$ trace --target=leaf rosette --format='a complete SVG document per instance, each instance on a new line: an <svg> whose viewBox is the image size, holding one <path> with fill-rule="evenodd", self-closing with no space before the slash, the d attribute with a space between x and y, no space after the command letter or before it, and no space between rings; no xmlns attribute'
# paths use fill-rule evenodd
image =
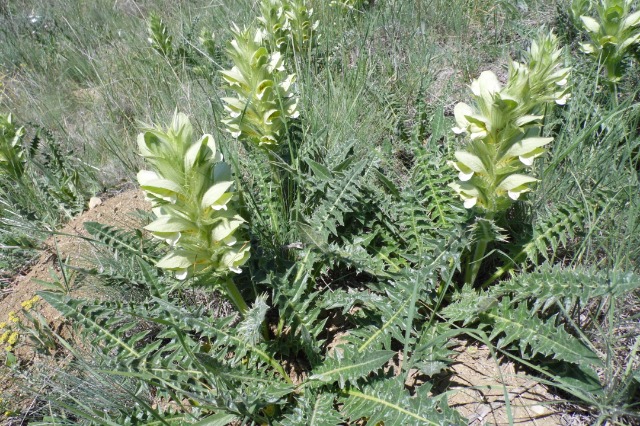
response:
<svg viewBox="0 0 640 426"><path fill-rule="evenodd" d="M174 271L178 278L183 279L193 274L210 272L222 277L241 272L241 267L250 257L249 246L244 229L245 221L237 211L238 199L233 190L234 183L229 165L223 161L223 155L218 151L213 136L206 134L196 141L193 136L193 130L188 118L183 114L176 114L172 124L166 131L155 128L147 128L138 138L139 152L155 170L143 170L138 173L138 181L152 205L156 219L145 228L156 237L166 241L171 249L156 265L161 268Z"/></svg>

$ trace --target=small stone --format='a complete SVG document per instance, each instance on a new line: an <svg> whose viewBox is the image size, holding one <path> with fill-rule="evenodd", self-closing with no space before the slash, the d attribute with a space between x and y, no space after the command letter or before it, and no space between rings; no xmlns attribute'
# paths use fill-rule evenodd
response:
<svg viewBox="0 0 640 426"><path fill-rule="evenodd" d="M102 204L102 200L100 198L96 197L91 197L89 201L89 210L93 210L96 207Z"/></svg>
<svg viewBox="0 0 640 426"><path fill-rule="evenodd" d="M544 406L540 405L534 405L530 407L531 411L538 415L543 415L548 414L548 411Z"/></svg>

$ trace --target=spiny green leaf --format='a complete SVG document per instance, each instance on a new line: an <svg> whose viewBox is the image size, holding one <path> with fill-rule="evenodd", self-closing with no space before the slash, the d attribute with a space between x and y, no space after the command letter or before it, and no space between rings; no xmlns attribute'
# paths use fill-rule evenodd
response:
<svg viewBox="0 0 640 426"><path fill-rule="evenodd" d="M556 315L546 320L543 320L532 314L525 304L520 304L513 308L508 298L504 298L500 305L481 315L493 325L490 339L498 338L498 347L505 347L515 342L522 352L534 356L539 353L552 358L581 365L602 366L602 362L596 354L579 340L565 331L563 327L558 325Z"/></svg>
<svg viewBox="0 0 640 426"><path fill-rule="evenodd" d="M238 416L236 415L222 412L207 417L193 424L195 426L226 426L238 420Z"/></svg>
<svg viewBox="0 0 640 426"><path fill-rule="evenodd" d="M344 418L354 423L363 418L367 420L367 424L403 425L423 425L443 426L463 424L463 420L458 413L447 406L445 397L432 398L428 394L428 386L422 385L418 390L417 395L411 397L405 388L403 380L399 379L392 380L380 380L370 386L366 386L361 390L350 388L343 390L341 401L344 405L341 412Z"/></svg>
<svg viewBox="0 0 640 426"><path fill-rule="evenodd" d="M336 348L333 357L327 358L323 364L312 372L313 373L309 378L310 382L317 381L324 383L329 383L338 382L340 387L344 388L346 383L366 376L386 363L396 352L385 350L353 355L353 348L342 348L346 351L345 358L340 358L340 348Z"/></svg>
<svg viewBox="0 0 640 426"><path fill-rule="evenodd" d="M101 339L109 342L114 346L125 352L135 359L140 357L141 353L136 350L127 340L103 325L106 319L103 317L99 320L90 312L86 312L81 302L72 300L67 297L60 294L48 292L39 292L41 297L64 315L73 318L78 321L89 330L98 334Z"/></svg>
<svg viewBox="0 0 640 426"><path fill-rule="evenodd" d="M121 250L139 256L146 261L153 262L154 260L144 252L141 238L134 233L126 231L107 225L96 222L84 222L83 225L89 234L104 244L115 250Z"/></svg>
<svg viewBox="0 0 640 426"><path fill-rule="evenodd" d="M291 414L287 414L281 424L281 426L297 426L301 425L316 426L334 426L340 423L341 417L334 407L336 395L327 391L323 391L317 394L309 390L305 390L305 395L300 397L296 398L296 405Z"/></svg>
<svg viewBox="0 0 640 426"><path fill-rule="evenodd" d="M313 171L317 177L327 180L333 179L333 175L329 169L325 166L311 159L306 159L305 161Z"/></svg>
<svg viewBox="0 0 640 426"><path fill-rule="evenodd" d="M557 303L567 312L571 311L578 303L584 306L590 301L596 298L609 297L620 297L640 288L640 277L633 273L610 271L599 271L593 268L579 266L571 268L545 263L537 269L531 272L521 273L491 289L491 294L497 296L510 294L513 302L529 300L533 307L532 311L545 311Z"/></svg>

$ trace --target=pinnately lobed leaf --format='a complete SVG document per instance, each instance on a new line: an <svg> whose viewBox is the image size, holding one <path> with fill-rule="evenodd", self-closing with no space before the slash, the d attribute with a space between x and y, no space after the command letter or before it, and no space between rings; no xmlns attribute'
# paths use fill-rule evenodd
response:
<svg viewBox="0 0 640 426"><path fill-rule="evenodd" d="M525 304L519 304L515 307L511 306L509 298L505 298L497 307L483 314L494 324L491 334L492 339L501 336L498 340L498 347L504 347L516 341L522 352L527 352L531 357L539 353L560 360L577 364L585 364L600 367L602 363L597 354L587 347L578 339L566 332L563 327L556 325L556 315L544 320L532 314Z"/></svg>
<svg viewBox="0 0 640 426"><path fill-rule="evenodd" d="M361 377L366 377L368 374L384 365L396 352L383 350L349 356L343 359L338 355L340 350L336 350L333 357L327 358L323 364L313 372L309 379L311 381L317 381L323 383L330 383L337 382L341 388L344 388L349 381L355 380ZM348 354L352 354L356 351L347 351Z"/></svg>
<svg viewBox="0 0 640 426"><path fill-rule="evenodd" d="M458 412L448 407L444 395L435 398L428 395L429 387L424 385L418 388L416 396L410 396L404 385L404 381L400 377L395 379L377 381L370 385L365 386L361 389L349 388L343 391L340 400L344 405L341 412L345 420L353 422L366 418L368 424L409 425L422 426L427 425L440 426L464 424L462 418Z"/></svg>

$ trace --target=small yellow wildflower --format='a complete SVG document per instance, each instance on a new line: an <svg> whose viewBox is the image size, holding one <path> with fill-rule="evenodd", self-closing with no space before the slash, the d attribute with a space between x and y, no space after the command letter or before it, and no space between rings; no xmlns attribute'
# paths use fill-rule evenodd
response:
<svg viewBox="0 0 640 426"><path fill-rule="evenodd" d="M18 332L13 332L9 337L7 341L7 343L9 346L13 346L18 340L19 334Z"/></svg>
<svg viewBox="0 0 640 426"><path fill-rule="evenodd" d="M5 332L0 336L0 344L1 344L7 341L11 333L11 331L9 330Z"/></svg>
<svg viewBox="0 0 640 426"><path fill-rule="evenodd" d="M10 352L14 349L13 348L12 346L8 346L5 348L6 352Z"/></svg>
<svg viewBox="0 0 640 426"><path fill-rule="evenodd" d="M0 322L0 329L4 329L6 327L7 323L5 322ZM0 401L1 403L1 398Z"/></svg>
<svg viewBox="0 0 640 426"><path fill-rule="evenodd" d="M34 304L38 302L40 298L37 295L32 298L28 300L21 303L21 307L22 306L24 310L28 311L33 308Z"/></svg>
<svg viewBox="0 0 640 426"><path fill-rule="evenodd" d="M14 322L15 323L19 322L19 318L16 315L14 311L10 311L12 312L9 312L8 319L10 322Z"/></svg>

